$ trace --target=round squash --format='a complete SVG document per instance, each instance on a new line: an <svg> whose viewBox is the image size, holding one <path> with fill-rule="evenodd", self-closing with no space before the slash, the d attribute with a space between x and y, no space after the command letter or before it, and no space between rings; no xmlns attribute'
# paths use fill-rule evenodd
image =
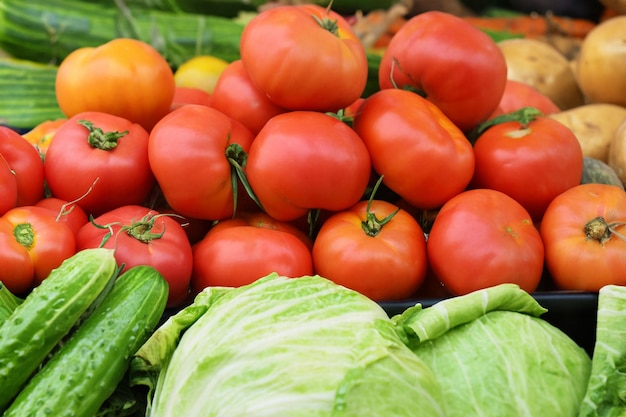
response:
<svg viewBox="0 0 626 417"><path fill-rule="evenodd" d="M583 157L583 173L581 181L581 184L596 183L614 185L624 190L625 189L624 184L612 167L606 163L594 158L588 157Z"/></svg>
<svg viewBox="0 0 626 417"><path fill-rule="evenodd" d="M531 85L540 92L551 99L560 109L565 110L584 104L584 97L579 87L573 70L569 60L554 47L545 42L536 39L526 38L514 38L497 42L504 55L507 63L508 73L508 78Z"/></svg>
<svg viewBox="0 0 626 417"><path fill-rule="evenodd" d="M606 20L599 24L587 34L581 45L576 66L576 74L579 85L584 95L590 102L599 103L607 103L626 106L626 15L621 15Z"/></svg>

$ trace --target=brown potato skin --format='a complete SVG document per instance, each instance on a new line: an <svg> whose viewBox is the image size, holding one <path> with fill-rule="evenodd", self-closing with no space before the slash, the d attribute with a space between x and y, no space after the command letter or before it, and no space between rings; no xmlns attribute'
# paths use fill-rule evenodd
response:
<svg viewBox="0 0 626 417"><path fill-rule="evenodd" d="M622 182L622 183L626 185L626 117L617 129L613 138L610 144L608 159L608 165L612 167Z"/></svg>
<svg viewBox="0 0 626 417"><path fill-rule="evenodd" d="M621 15L603 21L590 31L583 41L578 55L576 67L576 76L581 89L588 102L599 103L607 103L626 106L626 15Z"/></svg>
<svg viewBox="0 0 626 417"><path fill-rule="evenodd" d="M508 70L508 78L529 84L548 97L561 109L566 110L584 104L584 98L577 81L570 61L554 47L543 41L529 38L517 38L500 41L498 44L506 59Z"/></svg>

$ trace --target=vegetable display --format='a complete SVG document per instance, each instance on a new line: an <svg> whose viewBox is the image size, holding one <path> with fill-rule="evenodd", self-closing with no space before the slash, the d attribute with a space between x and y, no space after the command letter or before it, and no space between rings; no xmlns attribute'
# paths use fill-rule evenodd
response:
<svg viewBox="0 0 626 417"><path fill-rule="evenodd" d="M3 417L48 414L92 417L221 416L446 416L613 417L625 415L622 301L626 278L626 183L626 108L620 100L625 84L622 16L609 6L591 21L541 12L540 34L527 18L496 1L469 6L462 0L428 2L349 0L293 2L289 0L109 1L51 0L46 3L0 0L0 283L0 413ZM510 21L528 24L527 28L493 29Z"/></svg>

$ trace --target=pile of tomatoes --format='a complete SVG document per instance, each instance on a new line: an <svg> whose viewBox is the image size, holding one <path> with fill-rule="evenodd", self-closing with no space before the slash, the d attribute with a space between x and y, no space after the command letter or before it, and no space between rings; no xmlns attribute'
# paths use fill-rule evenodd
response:
<svg viewBox="0 0 626 417"><path fill-rule="evenodd" d="M394 37L381 57L378 92L362 97L369 73L366 52L344 17L316 5L276 7L259 14L246 25L241 38L241 59L224 66L209 93L179 86L169 65L151 46L133 39L117 39L96 48L80 48L60 64L56 86L58 102L68 119L47 123L24 135L37 147L9 128L0 128L0 280L17 294L29 291L76 250L100 246L115 248L119 265L153 264L170 284L169 307L179 306L207 286L240 286L273 272L292 277L318 274L382 302L412 297L431 280L450 294L460 294L503 282L513 282L530 292L535 291L547 269L557 288L595 291L607 283L626 284L626 240L618 231L626 219L626 193L617 187L599 184L579 185L584 164L580 144L569 129L538 111L547 99L539 93L516 95L508 87L506 62L497 45L486 34L450 14L430 11L411 18Z"/></svg>

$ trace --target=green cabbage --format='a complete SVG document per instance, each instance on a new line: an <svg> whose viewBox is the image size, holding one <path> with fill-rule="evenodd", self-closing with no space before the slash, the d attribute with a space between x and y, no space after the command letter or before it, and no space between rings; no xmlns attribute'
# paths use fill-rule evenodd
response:
<svg viewBox="0 0 626 417"><path fill-rule="evenodd" d="M576 417L589 379L591 360L586 352L564 333L539 317L545 310L527 293L512 284L505 284L442 301L428 308L410 308L392 319L406 335L408 345L434 372L443 391L445 415L449 417L481 416L488 417Z"/></svg>
<svg viewBox="0 0 626 417"><path fill-rule="evenodd" d="M579 417L626 417L626 286L608 285L600 289L598 296L598 306L596 336L592 360L592 366L590 379L580 411Z"/></svg>
<svg viewBox="0 0 626 417"><path fill-rule="evenodd" d="M206 417L213 416L236 417L364 417L443 416L441 390L433 373L404 343L391 320L379 305L362 295L318 276L287 278L272 274L249 285L233 289L209 288L199 295L191 306L172 317L158 329L133 359L131 374L134 381L153 388L147 414L152 417Z"/></svg>

